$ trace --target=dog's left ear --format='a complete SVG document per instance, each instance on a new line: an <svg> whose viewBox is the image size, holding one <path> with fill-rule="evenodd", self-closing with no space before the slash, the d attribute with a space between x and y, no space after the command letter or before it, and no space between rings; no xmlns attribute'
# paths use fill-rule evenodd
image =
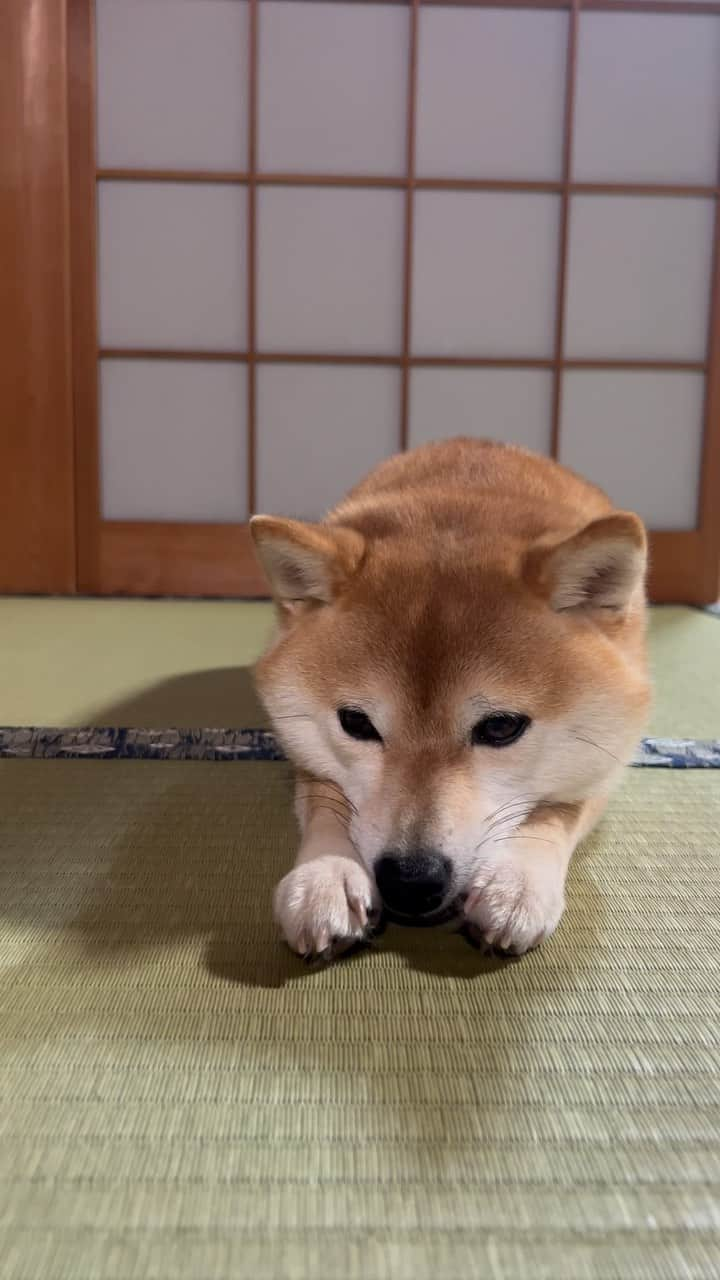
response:
<svg viewBox="0 0 720 1280"><path fill-rule="evenodd" d="M258 514L250 520L250 527L258 557L269 581L274 597L280 604L287 605L303 602L329 603L341 590L360 565L365 549L365 540L357 531L342 526L308 523Z"/></svg>
<svg viewBox="0 0 720 1280"><path fill-rule="evenodd" d="M526 582L539 594L545 597L555 611L598 609L621 611L627 606L644 580L647 562L647 541L644 527L638 516L627 512L616 512L592 522L572 537L558 544L532 548L526 559L524 569Z"/></svg>

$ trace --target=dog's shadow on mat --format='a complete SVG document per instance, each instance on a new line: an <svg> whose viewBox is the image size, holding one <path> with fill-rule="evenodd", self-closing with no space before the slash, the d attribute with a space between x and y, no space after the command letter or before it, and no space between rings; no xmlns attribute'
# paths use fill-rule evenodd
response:
<svg viewBox="0 0 720 1280"><path fill-rule="evenodd" d="M120 954L201 940L202 965L214 979L245 987L278 988L288 984L325 982L326 965L305 963L281 942L272 917L272 892L278 880L292 865L297 837L292 810L292 774L283 763L216 764L163 762L152 766L152 788L143 784L144 763L127 762L120 765L137 806L126 821L130 807L127 802L112 837L112 859L105 873L97 878L71 925L88 955L95 963L116 962ZM383 953L393 953L406 968L439 977L476 981L505 967L526 963L479 952L451 921L436 928L408 928L388 923L372 942L337 961L345 971L372 967ZM583 936L584 951L592 940ZM188 964L196 963L189 948ZM118 765L98 766L109 771Z"/></svg>
<svg viewBox="0 0 720 1280"><path fill-rule="evenodd" d="M86 905L71 923L95 961L110 960L122 951L202 939L202 962L209 974L228 983L267 988L323 980L324 966L304 963L281 942L272 918L272 892L278 880L292 865L297 836L292 809L292 773L286 764L257 762L237 764L163 762L152 766L152 787L145 787L141 775L148 768L144 763L126 762L121 766L138 804L127 826L121 821L112 835L112 862L106 874L98 878ZM389 923L371 943L338 961L347 970L373 965L379 953L393 952L407 968L434 975L474 981L507 966L526 963L480 953L451 922L436 928L406 928ZM584 899L582 951L592 947L594 928L602 919L602 904L594 887L584 874L582 853L577 857L570 896L579 891ZM563 947L565 963L575 953ZM572 929L572 909L565 928ZM118 765L98 766L109 771Z"/></svg>
<svg viewBox="0 0 720 1280"><path fill-rule="evenodd" d="M93 963L116 963L122 954L202 940L202 964L212 977L236 985L269 988L317 981L326 970L322 963L306 964L281 942L272 918L272 892L278 880L292 865L297 837L292 810L292 773L284 763L255 762L236 764L163 762L151 766L152 786L142 780L149 767L142 762L123 762L117 790L128 788L137 804L124 804L113 832L110 864L88 889L83 906L70 924ZM449 924L435 929L409 929L387 924L368 947L358 949L338 962L345 970L373 963L374 953L390 951L402 956L407 967L433 974L472 978L499 968L504 961L478 952ZM82 768L114 770L119 766L92 764ZM193 963L193 951L188 949L188 963Z"/></svg>
<svg viewBox="0 0 720 1280"><path fill-rule="evenodd" d="M91 723L102 727L175 728L226 728L230 729L269 728L268 718L255 692L251 668L229 667L204 670L170 677L110 705L93 708L90 718Z"/></svg>
<svg viewBox="0 0 720 1280"><path fill-rule="evenodd" d="M293 774L287 763L250 761L125 761L62 762L59 766L67 783L59 822L50 799L46 811L35 813L47 838L55 841L56 871L67 858L67 884L74 883L82 870L83 889L65 921L96 963L113 962L120 953L202 939L204 966L213 977L232 983L270 988L317 980L318 967L308 967L280 942L272 918L272 890L292 864L298 837L292 810ZM251 673L243 668L200 672L171 679L94 714L94 723L110 726L171 727L259 727L266 723L252 686ZM477 952L452 925L423 930L389 926L371 945L339 962L346 968L373 964L373 951L397 953L408 968L435 975L477 980L510 962ZM52 904L44 903L38 881L33 896L17 904L21 914L42 920L55 912ZM585 911L583 950L590 946L601 903ZM52 762L33 762L33 773L55 768ZM84 865L80 866L77 835L83 829ZM583 877L581 856L575 869L575 889ZM598 894L585 878L584 897Z"/></svg>

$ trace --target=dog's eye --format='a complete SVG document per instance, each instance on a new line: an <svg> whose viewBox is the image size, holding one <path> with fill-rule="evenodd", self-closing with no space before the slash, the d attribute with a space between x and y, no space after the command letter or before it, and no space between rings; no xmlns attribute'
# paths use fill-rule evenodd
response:
<svg viewBox="0 0 720 1280"><path fill-rule="evenodd" d="M356 740L365 741L382 741L381 737L371 720L365 713L358 709L345 707L338 710L338 720L345 733Z"/></svg>
<svg viewBox="0 0 720 1280"><path fill-rule="evenodd" d="M529 717L518 713L509 713L501 712L488 715L474 726L472 732L472 741L474 745L485 745L498 748L510 745L520 738L531 723Z"/></svg>

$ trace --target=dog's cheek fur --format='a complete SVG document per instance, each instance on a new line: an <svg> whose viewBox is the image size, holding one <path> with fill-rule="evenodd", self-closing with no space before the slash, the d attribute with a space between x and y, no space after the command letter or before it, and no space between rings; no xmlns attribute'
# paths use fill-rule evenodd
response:
<svg viewBox="0 0 720 1280"><path fill-rule="evenodd" d="M255 673L258 690L271 718L277 736L286 754L299 768L319 779L326 779L338 785L350 803L353 813L350 825L351 838L369 870L386 840L387 824L380 821L385 815L383 807L383 752L378 744L356 742L344 736L337 723L337 706L339 698L322 700L303 680L301 670L294 658L276 648L261 660Z"/></svg>
<svg viewBox="0 0 720 1280"><path fill-rule="evenodd" d="M502 642L489 657L486 672L459 677L451 671L435 692L438 712L414 718L412 692L403 699L396 694L407 684L407 671L386 671L394 637L384 639L360 620L349 633L339 610L329 607L303 615L285 628L258 666L258 686L287 755L302 769L339 785L354 808L349 834L368 869L383 849L425 843L443 850L453 861L459 888L470 874L479 846L491 824L498 842L519 826L531 800L574 802L612 789L639 736L648 701L648 686L643 671L624 661L606 635L563 623L539 661L532 662L533 631L520 639L528 654L523 691L514 669L504 674ZM493 706L542 708L524 739L504 750L458 745L460 708L481 684ZM379 744L356 742L345 737L337 724L337 707L344 701L370 708L381 732L390 724L396 741L387 752ZM533 689L526 672L540 668L539 691ZM412 725L423 732L415 742Z"/></svg>

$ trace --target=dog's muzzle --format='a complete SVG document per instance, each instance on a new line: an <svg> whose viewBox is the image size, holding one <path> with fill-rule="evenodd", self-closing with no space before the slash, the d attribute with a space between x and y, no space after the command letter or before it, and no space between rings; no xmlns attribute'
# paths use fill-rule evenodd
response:
<svg viewBox="0 0 720 1280"><path fill-rule="evenodd" d="M421 850L407 854L399 854L392 851L385 852L377 861L374 869L378 889L385 904L392 912L405 916L422 917L438 911L443 905L450 891L452 879L451 861L438 853Z"/></svg>

